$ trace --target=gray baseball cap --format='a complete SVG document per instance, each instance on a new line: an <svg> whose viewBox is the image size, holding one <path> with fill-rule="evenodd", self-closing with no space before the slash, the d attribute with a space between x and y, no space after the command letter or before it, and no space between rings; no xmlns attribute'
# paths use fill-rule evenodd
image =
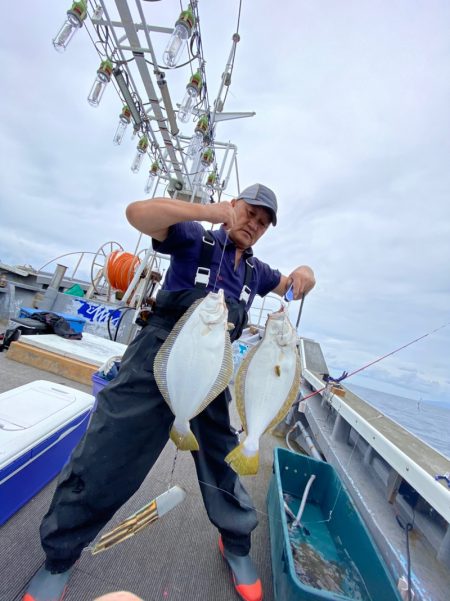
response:
<svg viewBox="0 0 450 601"><path fill-rule="evenodd" d="M271 214L272 224L275 226L277 222L277 201L275 193L269 188L262 184L256 183L246 188L238 195L237 199L241 199L250 204L267 208Z"/></svg>

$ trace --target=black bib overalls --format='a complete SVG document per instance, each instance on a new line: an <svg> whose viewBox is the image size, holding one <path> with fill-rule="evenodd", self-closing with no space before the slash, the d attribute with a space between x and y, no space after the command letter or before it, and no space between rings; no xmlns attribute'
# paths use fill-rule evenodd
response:
<svg viewBox="0 0 450 601"><path fill-rule="evenodd" d="M98 394L98 405L85 436L74 451L70 461L62 470L50 508L41 525L41 541L47 556L46 567L51 570L62 571L70 567L115 513L138 489L166 445L174 416L160 393L153 376L153 363L158 350L178 319L193 302L206 294L205 286L197 286L192 289L178 292L160 291L157 296L155 312L150 316L148 324L129 345L123 357L118 376ZM209 518L221 533L225 546L236 555L247 555L250 548L250 534L257 524L257 517L251 500L234 471L225 463L224 458L238 443L237 435L230 425L228 406L231 396L227 388L200 414L191 420L191 428L199 443L200 450L192 452L204 502ZM232 340L239 336L247 320L244 302L228 299L229 321L235 324ZM244 286L249 284L249 272L247 268ZM200 262L208 262L203 254Z"/></svg>

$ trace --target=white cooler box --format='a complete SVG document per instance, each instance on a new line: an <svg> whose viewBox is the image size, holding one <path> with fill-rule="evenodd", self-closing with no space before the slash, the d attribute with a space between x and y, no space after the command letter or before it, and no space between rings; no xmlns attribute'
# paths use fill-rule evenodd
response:
<svg viewBox="0 0 450 601"><path fill-rule="evenodd" d="M39 380L0 394L0 526L4 522L60 472L74 448L86 430L94 401L93 396L69 387L43 380Z"/></svg>

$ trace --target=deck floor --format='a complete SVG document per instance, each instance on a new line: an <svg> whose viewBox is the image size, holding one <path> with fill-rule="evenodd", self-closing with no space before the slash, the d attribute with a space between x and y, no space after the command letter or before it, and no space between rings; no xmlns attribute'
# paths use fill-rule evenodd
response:
<svg viewBox="0 0 450 601"><path fill-rule="evenodd" d="M227 568L218 550L216 529L209 521L205 511L196 477L194 462L189 454L179 452L172 478L171 474L175 450L174 444L169 442L152 470L137 493L117 512L106 529L110 528L172 485L180 485L188 492L184 502L136 536L105 552L92 556L89 550L85 550L72 575L65 601L90 601L103 594L116 590L131 591L146 601L203 601L207 600L222 601L237 599ZM39 524L49 505L55 485L54 480L23 507L0 528L0 601L20 601L25 584L45 560L39 539ZM284 446L284 439L265 434L262 441L259 472L257 476L244 478L244 483L259 513L259 525L253 534L251 553L262 580L265 601L273 601L272 574L266 500L267 488L272 472L273 447ZM0 353L0 393L35 380L44 379L91 393L90 388L67 379L9 360L6 353ZM240 426L236 413L232 418L236 426Z"/></svg>

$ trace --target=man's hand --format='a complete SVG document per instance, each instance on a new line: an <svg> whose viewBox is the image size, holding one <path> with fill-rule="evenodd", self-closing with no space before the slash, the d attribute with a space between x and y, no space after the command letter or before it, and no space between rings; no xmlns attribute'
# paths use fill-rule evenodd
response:
<svg viewBox="0 0 450 601"><path fill-rule="evenodd" d="M236 217L235 210L231 203L227 201L221 201L223 202L207 205L205 205L206 214L203 220L215 224L223 224L226 230L232 229L236 222Z"/></svg>
<svg viewBox="0 0 450 601"><path fill-rule="evenodd" d="M312 290L316 283L314 273L309 266L300 266L291 273L288 277L289 283L288 287L292 284L294 295L294 300L299 300L303 294L308 294Z"/></svg>
<svg viewBox="0 0 450 601"><path fill-rule="evenodd" d="M293 299L298 300L302 298L303 294L308 294L316 284L314 273L309 266L300 266L293 271L289 276L282 275L279 285L272 291L281 296L285 294L291 285L293 290Z"/></svg>

